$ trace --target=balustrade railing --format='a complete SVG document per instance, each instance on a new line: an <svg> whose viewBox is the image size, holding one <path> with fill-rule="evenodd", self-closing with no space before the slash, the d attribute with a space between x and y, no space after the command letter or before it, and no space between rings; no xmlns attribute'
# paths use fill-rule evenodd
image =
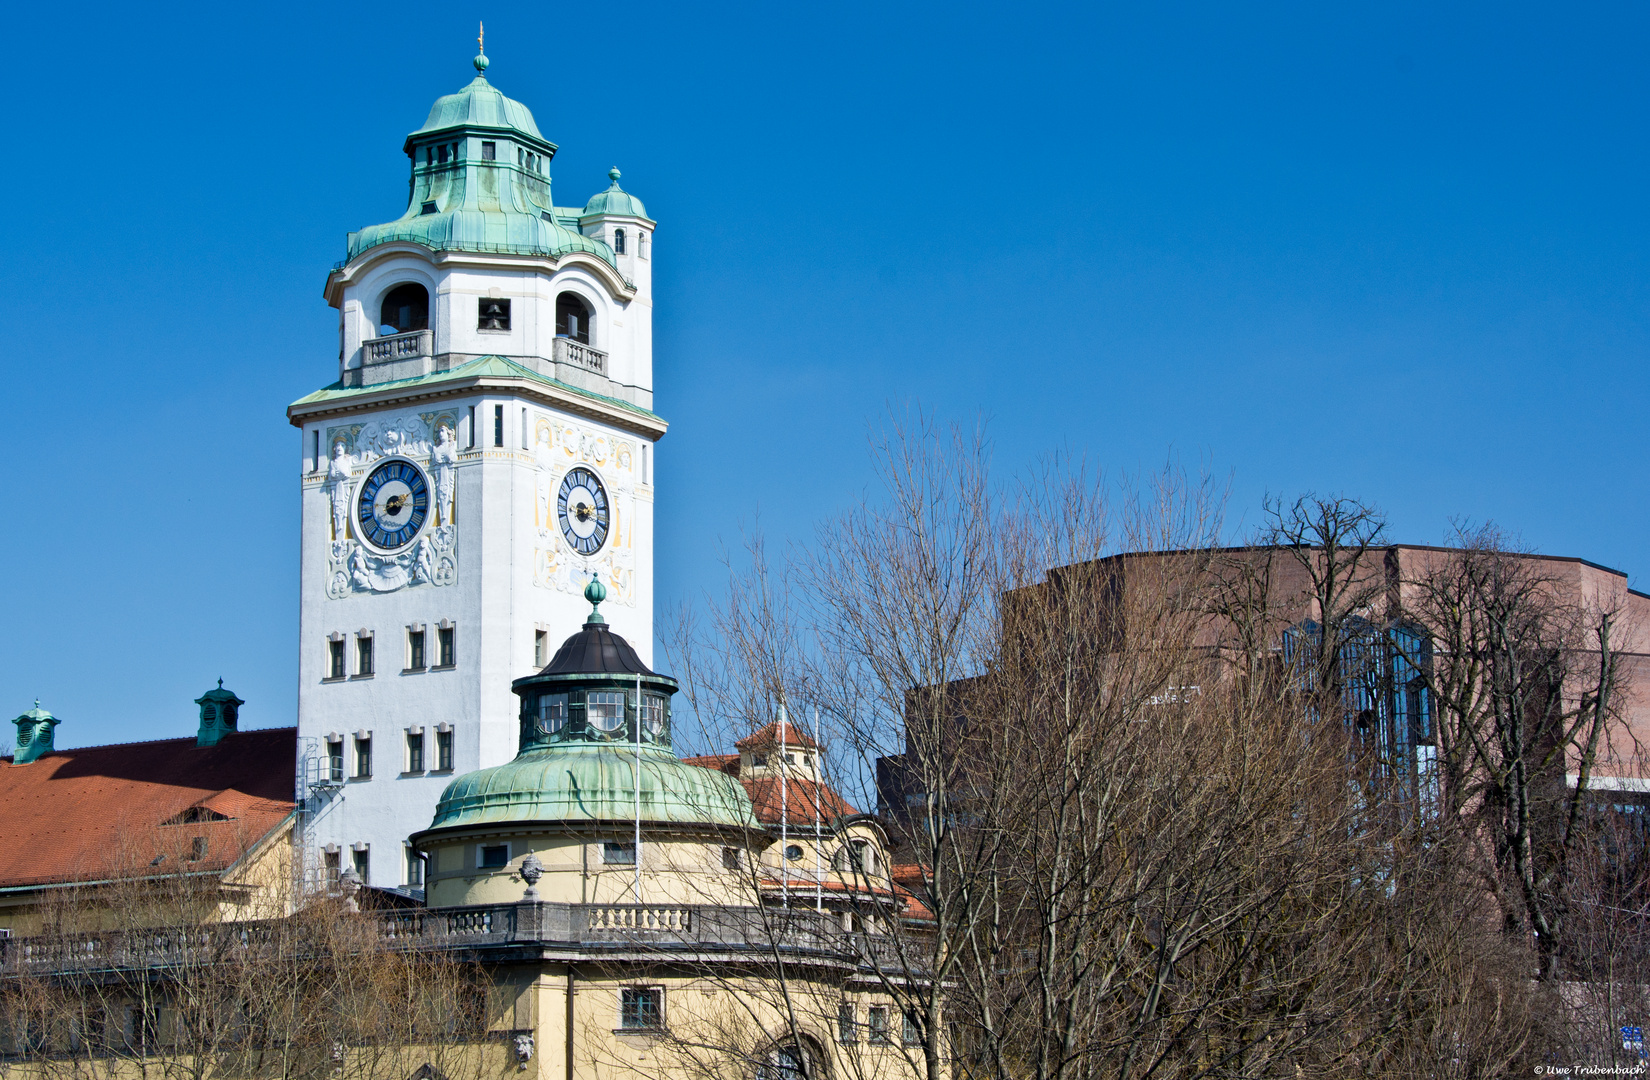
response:
<svg viewBox="0 0 1650 1080"><path fill-rule="evenodd" d="M603 375L607 374L607 354L590 346L566 337L555 337L553 344L553 360L558 363L564 363Z"/></svg>
<svg viewBox="0 0 1650 1080"><path fill-rule="evenodd" d="M413 358L431 356L433 347L433 332L426 329L369 339L363 342L363 364L378 364Z"/></svg>

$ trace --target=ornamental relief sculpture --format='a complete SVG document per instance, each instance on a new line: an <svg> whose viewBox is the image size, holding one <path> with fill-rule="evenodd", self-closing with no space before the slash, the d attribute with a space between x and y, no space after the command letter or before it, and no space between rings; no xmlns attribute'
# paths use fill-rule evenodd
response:
<svg viewBox="0 0 1650 1080"><path fill-rule="evenodd" d="M417 585L446 586L455 584L457 567L455 509L457 449L455 412L439 412L378 417L366 423L329 428L325 431L331 454L322 488L330 503L331 531L328 556L327 595L336 600L357 593L383 593ZM434 485L429 525L407 549L381 555L364 547L352 533L351 506L359 479L381 458L393 455L407 458L424 466Z"/></svg>
<svg viewBox="0 0 1650 1080"><path fill-rule="evenodd" d="M554 591L581 594L594 570L609 587L608 602L629 606L636 605L633 523L635 500L637 446L630 441L601 431L585 428L545 413L532 414L533 433L532 454L535 471L534 516L538 539L534 555L534 585ZM572 550L564 540L558 518L557 493L564 475L577 465L592 466L610 488L612 524L606 542L595 555L586 557Z"/></svg>

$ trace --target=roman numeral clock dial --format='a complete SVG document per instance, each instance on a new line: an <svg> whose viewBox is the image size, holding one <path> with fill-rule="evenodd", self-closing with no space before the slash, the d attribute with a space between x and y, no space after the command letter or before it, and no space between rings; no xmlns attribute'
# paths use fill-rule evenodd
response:
<svg viewBox="0 0 1650 1080"><path fill-rule="evenodd" d="M583 555L592 555L603 546L610 528L610 507L607 493L601 481L590 469L580 466L570 470L562 480L557 497L559 524L566 540L573 549Z"/></svg>
<svg viewBox="0 0 1650 1080"><path fill-rule="evenodd" d="M399 459L389 459L380 464L362 481L357 497L357 527L361 541L378 551L388 553L405 547L417 537L428 516L430 499L428 482L420 468L412 462Z"/></svg>

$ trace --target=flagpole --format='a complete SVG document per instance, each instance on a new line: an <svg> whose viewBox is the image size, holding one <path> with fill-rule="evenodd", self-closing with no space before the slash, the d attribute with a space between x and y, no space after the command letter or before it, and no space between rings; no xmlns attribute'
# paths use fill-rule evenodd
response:
<svg viewBox="0 0 1650 1080"><path fill-rule="evenodd" d="M788 820L787 797L787 775L785 767L786 733L787 722L785 704L782 696L779 703L780 749L778 764L780 769L781 789L781 870L782 904L788 911Z"/></svg>
<svg viewBox="0 0 1650 1080"><path fill-rule="evenodd" d="M637 904L642 905L642 859L640 778L643 717L643 704L641 675L637 672L636 681L636 708L635 712L636 734L634 769L635 823L634 844L635 870L635 895ZM642 925L638 917L638 926Z"/></svg>

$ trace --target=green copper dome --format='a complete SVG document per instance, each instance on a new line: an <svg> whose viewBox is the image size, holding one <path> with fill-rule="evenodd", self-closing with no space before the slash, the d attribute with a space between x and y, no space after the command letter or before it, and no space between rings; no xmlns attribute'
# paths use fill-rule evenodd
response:
<svg viewBox="0 0 1650 1080"><path fill-rule="evenodd" d="M609 188L591 198L581 214L581 219L599 215L631 216L649 220L641 200L626 192L619 185L620 172L616 167L609 170L611 183Z"/></svg>
<svg viewBox="0 0 1650 1080"><path fill-rule="evenodd" d="M637 755L633 745L563 744L527 751L507 764L467 774L450 783L440 798L430 829L500 823L628 821L636 815L636 797L633 776ZM647 823L704 824L737 828L758 828L747 793L733 778L721 772L683 763L666 749L644 746L640 753L641 817Z"/></svg>
<svg viewBox="0 0 1650 1080"><path fill-rule="evenodd" d="M399 219L349 233L346 262L382 244L405 241L436 251L466 251L559 257L576 251L591 254L617 269L614 254L603 240L584 236L574 228L576 211L552 205L550 163L558 148L543 138L528 107L503 95L479 73L465 88L437 99L423 126L408 136L403 147L412 162L408 207ZM486 58L477 57L479 72Z"/></svg>
<svg viewBox="0 0 1650 1080"><path fill-rule="evenodd" d="M584 592L593 609L579 633L571 635L541 672L513 680L512 689L521 699L520 749L514 761L455 778L441 794L430 830L487 824L626 821L636 818L638 789L643 822L745 829L759 827L744 788L728 774L682 762L674 755L670 739L670 699L677 691L676 680L649 670L631 646L608 626L597 610L607 591L595 574Z"/></svg>
<svg viewBox="0 0 1650 1080"><path fill-rule="evenodd" d="M540 142L545 142L530 111L524 104L508 98L490 84L483 75L479 75L461 91L438 98L422 127L407 137L410 144L434 133L465 128L483 127L523 133Z"/></svg>

